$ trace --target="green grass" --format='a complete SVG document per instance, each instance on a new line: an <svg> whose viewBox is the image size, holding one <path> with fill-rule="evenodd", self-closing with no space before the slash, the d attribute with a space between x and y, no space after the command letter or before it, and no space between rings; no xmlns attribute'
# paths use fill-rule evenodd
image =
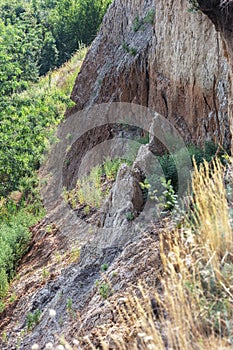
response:
<svg viewBox="0 0 233 350"><path fill-rule="evenodd" d="M151 9L147 11L146 15L142 18L140 20L139 16L136 16L133 22L133 31L136 32L139 30L145 30L145 24L150 24L152 25L154 21L155 13L155 9Z"/></svg>
<svg viewBox="0 0 233 350"><path fill-rule="evenodd" d="M88 214L91 208L98 209L101 205L108 194L112 185L112 182L115 181L118 170L123 163L129 164L131 163L126 160L116 158L112 160L108 159L101 165L96 166L92 168L89 174L84 176L78 180L75 188L69 192L65 191L64 194L65 199L69 202L74 209L79 205L85 205L84 209L84 213Z"/></svg>

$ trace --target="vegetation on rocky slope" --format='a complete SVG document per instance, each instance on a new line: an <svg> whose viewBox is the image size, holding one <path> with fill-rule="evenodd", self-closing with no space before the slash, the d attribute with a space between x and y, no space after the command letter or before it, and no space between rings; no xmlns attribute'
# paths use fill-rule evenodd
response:
<svg viewBox="0 0 233 350"><path fill-rule="evenodd" d="M232 181L224 180L225 169L218 158L210 163L205 161L199 168L195 166L192 181L192 196L188 212L183 214L182 222L177 226L169 220L159 237L160 243L160 255L162 267L158 274L156 283L148 286L146 282L142 280L137 286L133 285L122 297L123 304L120 308L117 303L111 301L111 295L105 297L109 300L114 318L114 322L106 323L96 327L94 331L82 338L74 335L73 343L69 345L64 339L60 339L60 343L70 349L100 349L168 349L231 349L233 344L232 319L233 269L232 203ZM114 289L114 285L108 282L108 287Z"/></svg>
<svg viewBox="0 0 233 350"><path fill-rule="evenodd" d="M1 116L0 137L1 141L0 154L0 266L0 297L2 301L6 295L9 283L14 274L19 260L26 251L28 242L31 236L29 228L45 215L39 193L39 181L37 175L37 171L44 158L44 153L57 140L54 135L55 129L62 119L65 111L73 103L69 98L74 81L86 52L85 46L73 56L71 60L58 70L49 74L37 83L30 86L23 92L7 96L1 102Z"/></svg>
<svg viewBox="0 0 233 350"><path fill-rule="evenodd" d="M150 195L166 208L165 214L159 218L163 228L159 231L154 219L143 233L133 231L136 215L115 203L122 225L121 214L126 216L125 232L116 226L107 231L91 228L84 230L84 225L76 225L70 220L64 235L62 224L63 214L61 208L58 227L54 213L36 226L35 230L29 228L45 216L38 189L45 179L39 182L37 173L51 146L57 142L54 131L63 118L65 110L73 104L69 97L82 60L86 52L85 48L70 57L82 42L89 44L96 33L110 0L80 1L23 0L9 4L0 0L0 214L0 294L1 332L0 347L41 349L42 345L34 343L35 338L47 349L117 349L121 350L151 349L211 349L232 348L233 344L233 277L232 194L232 158L220 152L220 147L211 142L206 143L204 149L191 145L187 147L194 164L191 191L185 199L185 210L176 203L177 173L173 157L168 153L157 158L164 172L164 178L147 178L141 173L137 183L144 202ZM85 216L100 208L103 201L109 195L123 161L119 159L107 160L103 164L91 169L90 173L79 179L74 190L64 190L64 195L75 212L81 204ZM136 16L130 30L141 35L147 24L153 25L155 10L142 17ZM157 265L148 270L148 252L157 257ZM12 281L21 258L25 256L22 266L27 268ZM138 52L127 44L122 47L134 58ZM191 12L199 11L198 1L189 1ZM163 198L152 188L157 181L160 185ZM32 230L34 235L28 256L26 255ZM69 61L59 69L52 70L71 57ZM9 296L8 291L14 284L13 294ZM61 329L67 336L67 341L61 336ZM114 217L115 213L108 211L108 217ZM75 244L69 252L67 248L71 243ZM126 175L132 180L133 175L126 171ZM49 305L56 305L58 310L51 309ZM76 240L86 235L81 243ZM169 213L175 206L174 215ZM214 157L217 150L220 157ZM132 230L132 236L126 236ZM48 327L54 327L51 333ZM71 229L75 231L72 238Z"/></svg>

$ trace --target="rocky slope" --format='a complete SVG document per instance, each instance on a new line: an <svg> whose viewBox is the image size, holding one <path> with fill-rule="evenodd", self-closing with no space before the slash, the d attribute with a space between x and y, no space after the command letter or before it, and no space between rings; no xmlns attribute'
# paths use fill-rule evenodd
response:
<svg viewBox="0 0 233 350"><path fill-rule="evenodd" d="M82 144L78 144L69 154L68 160L72 167L64 172L63 183L57 183L56 173L43 191L44 201L48 209L48 214L44 220L32 229L33 237L29 251L20 264L17 277L12 283L11 292L15 294L14 299L1 316L0 325L2 336L0 343L1 349L31 349L32 343L37 343L40 349L44 349L46 343L59 344L59 336L64 334L70 342L78 335L95 334L95 327L111 322L113 326L119 321L111 310L111 305L117 304L126 291L141 278L149 284L156 284L160 273L160 263L158 241L158 233L163 230L163 222L140 229L125 218L126 211L140 211L143 205L142 194L138 184L141 175L125 167L120 170L115 186L109 197L104 221L99 225L89 227L66 205L60 197L53 198L54 187L64 185L71 186L75 170L88 148L86 144L90 139L91 147L113 137L112 130L105 126L86 134ZM189 13L187 1L156 1L115 0L104 19L103 25L86 58L73 90L72 97L76 104L75 111L98 104L111 101L131 102L152 108L166 117L177 127L185 140L200 143L214 137L229 146L231 141L230 126L228 112L229 70L222 46L222 39L209 19L202 14ZM40 321L31 331L27 331L27 315L41 309ZM48 162L41 174L53 172L60 154L56 154L52 165ZM105 293L109 294L107 300L100 287L106 284L110 286ZM100 271L103 265L108 266L107 272ZM52 318L50 309L54 309L57 313ZM230 56L230 43L226 49Z"/></svg>

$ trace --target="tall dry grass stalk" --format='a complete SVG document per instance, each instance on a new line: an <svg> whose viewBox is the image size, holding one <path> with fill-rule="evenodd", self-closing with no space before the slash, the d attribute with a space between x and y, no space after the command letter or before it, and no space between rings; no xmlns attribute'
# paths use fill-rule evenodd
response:
<svg viewBox="0 0 233 350"><path fill-rule="evenodd" d="M220 161L217 159L210 164L205 161L198 171L196 164L194 171L192 185L194 194L193 205L193 218L197 229L196 232L196 244L200 245L206 254L206 258L211 259L217 264L219 263L226 253L232 251L233 240L231 227L229 217L229 211L226 191L224 183L224 169Z"/></svg>

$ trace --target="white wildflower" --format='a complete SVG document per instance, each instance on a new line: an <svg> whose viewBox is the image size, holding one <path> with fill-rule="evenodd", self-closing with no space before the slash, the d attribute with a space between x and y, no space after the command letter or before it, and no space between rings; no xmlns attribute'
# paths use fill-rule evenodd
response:
<svg viewBox="0 0 233 350"><path fill-rule="evenodd" d="M78 340L77 339L73 339L73 343L74 345L79 346L80 344Z"/></svg>
<svg viewBox="0 0 233 350"><path fill-rule="evenodd" d="M56 316L56 311L53 309L49 309L49 315L52 319L53 318Z"/></svg>
<svg viewBox="0 0 233 350"><path fill-rule="evenodd" d="M64 346L60 344L60 346L59 344L56 348L56 350L65 350Z"/></svg>
<svg viewBox="0 0 233 350"><path fill-rule="evenodd" d="M32 345L31 349L34 350L38 350L39 349L39 345L35 343L35 344Z"/></svg>

